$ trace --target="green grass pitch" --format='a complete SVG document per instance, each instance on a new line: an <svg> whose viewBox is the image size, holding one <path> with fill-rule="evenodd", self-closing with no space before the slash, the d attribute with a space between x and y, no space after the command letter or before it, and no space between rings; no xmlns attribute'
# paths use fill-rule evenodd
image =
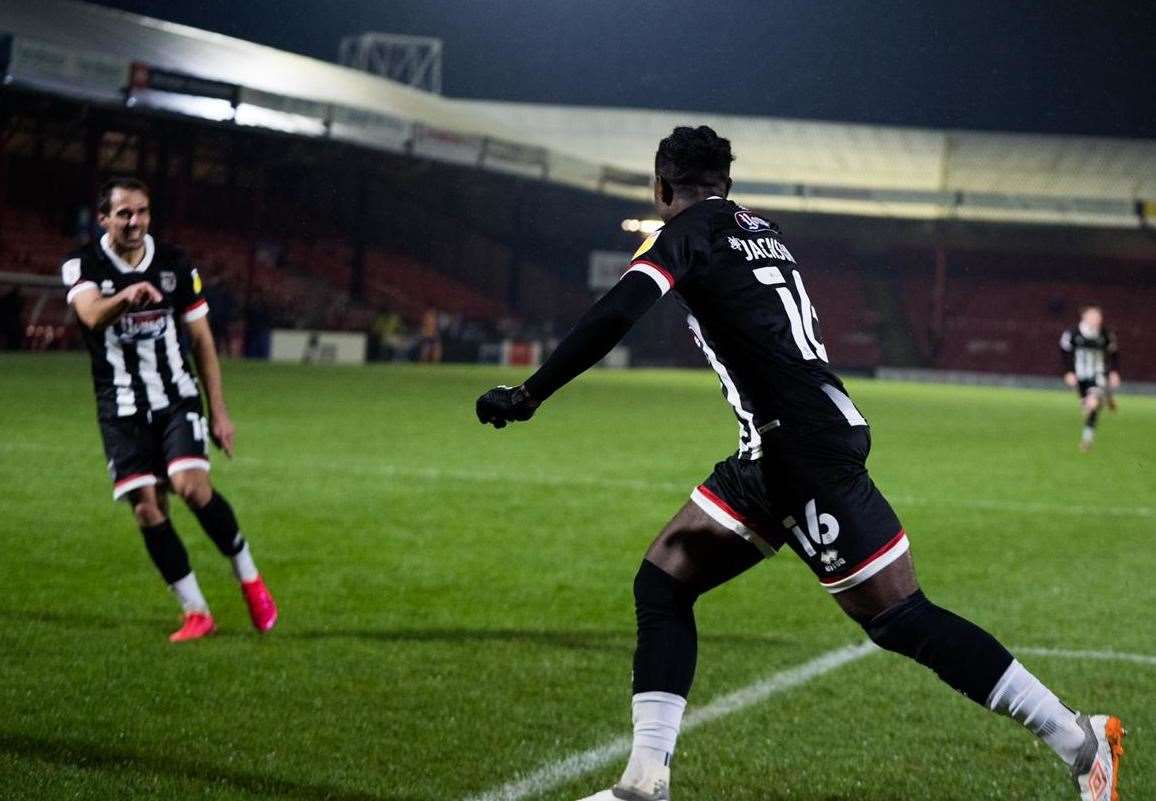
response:
<svg viewBox="0 0 1156 801"><path fill-rule="evenodd" d="M174 647L165 637L179 623L175 603L152 570L126 508L112 503L82 356L0 356L0 799L270 799L354 801L460 801L628 732L633 573L649 540L736 440L735 422L707 371L594 372L557 395L531 422L498 432L475 423L472 404L479 392L522 374L486 367L312 367L233 363L225 365L226 391L239 432L235 461L214 455L213 478L233 504L283 614L277 629L263 638L250 630L230 570L182 507L173 513L222 630L210 640ZM932 598L992 630L1010 646L1156 655L1156 398L1123 397L1119 415L1105 415L1095 452L1078 454L1079 415L1074 394L851 381L850 390L873 424L872 473L906 523L923 586ZM684 735L675 764L674 798L725 801L1048 801L1075 798L1064 767L1030 735L942 687L929 672L890 654L876 653ZM691 707L864 638L787 551L699 602L700 662ZM1120 713L1129 729L1121 790L1122 801L1156 799L1156 664L1025 654L1021 660L1079 709ZM534 796L545 801L570 801L609 784L622 766L617 762Z"/></svg>

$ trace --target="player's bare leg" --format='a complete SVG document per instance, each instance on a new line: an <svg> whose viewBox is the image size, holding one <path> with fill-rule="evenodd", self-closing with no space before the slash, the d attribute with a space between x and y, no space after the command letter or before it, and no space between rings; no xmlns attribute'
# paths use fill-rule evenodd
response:
<svg viewBox="0 0 1156 801"><path fill-rule="evenodd" d="M275 603L256 567L247 542L241 533L232 506L212 487L207 470L195 468L172 473L170 479L174 491L181 497L220 552L231 561L234 573L240 584L253 626L259 631L264 632L272 628L277 621L278 611Z"/></svg>
<svg viewBox="0 0 1156 801"><path fill-rule="evenodd" d="M633 695L633 745L627 766L615 787L592 796L592 800L625 799L632 801L656 801L669 798L670 765L694 673L697 655L697 637L693 608L699 596L759 563L764 557L754 546L714 521L694 503L687 503L654 540L637 574L634 586L638 632L634 664Z"/></svg>
<svg viewBox="0 0 1156 801"><path fill-rule="evenodd" d="M1091 449L1094 441L1096 427L1101 406L1101 392L1097 389L1091 389L1082 400L1082 406L1084 414L1084 425L1079 446L1081 451L1086 453Z"/></svg>
<svg viewBox="0 0 1156 801"><path fill-rule="evenodd" d="M1115 801L1124 730L1118 718L1106 715L1086 716L1071 710L1019 663L993 636L970 622L931 603L920 590L909 552L863 584L835 595L835 599L848 615L861 624L876 645L908 657L933 670L945 683L986 708L1016 720L1043 740L1069 767L1084 801Z"/></svg>
<svg viewBox="0 0 1156 801"><path fill-rule="evenodd" d="M146 548L154 564L180 603L184 616L183 626L169 637L171 641L178 642L197 639L213 632L214 625L210 610L189 563L187 553L168 516L167 502L162 490L155 486L145 486L129 492L128 498L134 516L141 530Z"/></svg>

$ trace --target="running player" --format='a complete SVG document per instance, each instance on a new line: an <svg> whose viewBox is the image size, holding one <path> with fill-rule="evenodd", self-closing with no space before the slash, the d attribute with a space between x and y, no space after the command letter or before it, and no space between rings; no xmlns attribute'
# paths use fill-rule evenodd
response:
<svg viewBox="0 0 1156 801"><path fill-rule="evenodd" d="M619 783L587 800L657 801L669 798L670 764L695 669L697 640L693 608L698 597L789 545L817 576L821 585L878 646L917 660L966 697L1029 728L1067 763L1085 801L1111 801L1116 783L1124 729L1116 716L1079 714L1065 705L984 629L932 603L919 589L904 529L865 469L871 439L867 423L828 364L817 314L804 287L804 273L774 224L729 200L731 145L708 127L678 128L660 143L655 162L655 205L666 226L642 244L621 280L582 317L543 366L520 387L495 387L476 401L478 420L498 426L530 419L542 402L605 355L649 308L672 289L687 310L690 330L716 374L740 424L739 452L719 464L651 545L634 581L638 633L633 678L634 745Z"/></svg>
<svg viewBox="0 0 1156 801"><path fill-rule="evenodd" d="M90 354L100 429L114 487L112 497L129 501L151 559L180 602L184 615L183 626L169 637L175 642L197 639L213 632L216 626L183 546L168 516L167 490L179 494L221 553L231 560L254 626L263 633L274 626L278 611L255 565L230 504L210 484L207 438L232 457L235 432L224 401L219 367L198 272L179 249L155 242L148 232L150 221L149 189L135 178L110 180L100 191L98 221L106 233L100 240L70 255L62 265L62 277ZM187 355L176 326L178 318L185 325L199 379L187 370ZM208 397L211 423L203 417L200 390L202 384Z"/></svg>
<svg viewBox="0 0 1156 801"><path fill-rule="evenodd" d="M1079 445L1081 451L1088 452L1092 447L1101 406L1105 404L1113 412L1117 409L1113 391L1120 386L1119 357L1115 333L1103 326L1102 309L1096 305L1088 305L1081 310L1080 322L1062 333L1060 344L1065 384L1076 389L1080 395L1084 424Z"/></svg>

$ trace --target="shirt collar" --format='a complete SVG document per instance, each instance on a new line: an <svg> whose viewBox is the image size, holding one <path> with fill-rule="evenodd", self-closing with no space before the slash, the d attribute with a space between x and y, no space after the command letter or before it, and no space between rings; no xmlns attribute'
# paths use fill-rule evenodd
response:
<svg viewBox="0 0 1156 801"><path fill-rule="evenodd" d="M155 244L151 235L146 234L144 238L145 253L139 264L134 268L116 253L112 247L111 236L106 232L100 239L100 247L115 267L123 273L145 272L151 264L155 253Z"/></svg>
<svg viewBox="0 0 1156 801"><path fill-rule="evenodd" d="M1085 337L1091 339L1100 336L1100 331L1095 330L1081 322L1078 326L1079 332Z"/></svg>

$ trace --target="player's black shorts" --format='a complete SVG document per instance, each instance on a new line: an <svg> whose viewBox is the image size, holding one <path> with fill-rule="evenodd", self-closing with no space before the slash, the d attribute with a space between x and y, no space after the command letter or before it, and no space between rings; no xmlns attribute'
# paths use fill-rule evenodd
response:
<svg viewBox="0 0 1156 801"><path fill-rule="evenodd" d="M1077 392L1081 398L1085 398L1091 393L1102 394L1104 391L1103 385L1098 381L1094 380L1080 380L1077 384Z"/></svg>
<svg viewBox="0 0 1156 801"><path fill-rule="evenodd" d="M99 420L110 475L114 483L113 498L118 500L131 490L164 482L175 473L192 469L209 470L207 427L199 398L190 398L163 410L124 417Z"/></svg>
<svg viewBox="0 0 1156 801"><path fill-rule="evenodd" d="M734 456L717 464L712 475L692 493L692 500L713 519L751 542L769 557L786 543L805 561L828 591L835 594L864 582L908 551L908 540L895 513L869 476L865 465L870 448L870 432L865 426L831 428L805 435L787 435L778 429L765 436L760 460L741 460Z"/></svg>

